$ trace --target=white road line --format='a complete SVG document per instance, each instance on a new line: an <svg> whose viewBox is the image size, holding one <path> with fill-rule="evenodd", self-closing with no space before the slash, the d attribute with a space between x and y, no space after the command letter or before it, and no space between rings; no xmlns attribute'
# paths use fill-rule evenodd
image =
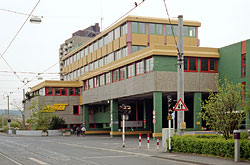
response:
<svg viewBox="0 0 250 165"><path fill-rule="evenodd" d="M0 154L0 155L4 157L9 160L18 165L23 165L14 160L1 153Z"/></svg>
<svg viewBox="0 0 250 165"><path fill-rule="evenodd" d="M48 163L44 162L34 158L29 158L29 159L42 165L48 165Z"/></svg>
<svg viewBox="0 0 250 165"><path fill-rule="evenodd" d="M129 156L106 156L92 157L82 157L80 158L87 159L97 159L110 158L118 158L131 157L131 155ZM136 156L136 155L135 154L135 156Z"/></svg>
<svg viewBox="0 0 250 165"><path fill-rule="evenodd" d="M97 147L82 145L73 144L61 142L58 142L58 143L72 146L85 148L92 149L101 150L113 152L125 153L128 154L137 155L141 156L150 157L151 155L139 153L125 151L110 149Z"/></svg>

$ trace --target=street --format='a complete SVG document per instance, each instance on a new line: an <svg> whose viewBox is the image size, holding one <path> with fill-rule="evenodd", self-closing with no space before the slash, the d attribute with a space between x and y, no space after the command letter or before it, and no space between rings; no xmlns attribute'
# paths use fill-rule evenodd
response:
<svg viewBox="0 0 250 165"><path fill-rule="evenodd" d="M182 156L177 154L171 153L172 154L156 150L156 141L151 139L150 149L146 149L146 138L143 138L142 143L142 149L138 147L138 137L128 137L126 140L126 147L122 149L122 144L121 137L110 138L110 136L91 136L79 137L75 136L65 137L61 136L49 137L34 137L12 136L0 135L0 165L33 165L39 164L43 165L47 164L56 165L74 165L78 164L89 165L128 165L126 164L134 165L155 164L159 165L168 164L176 164L180 165L185 164L217 164L220 159L214 158L209 159L207 163L205 158L199 157L189 156L189 159L185 158L185 155ZM233 160L226 160L221 164L234 164ZM240 164L244 164L242 161Z"/></svg>

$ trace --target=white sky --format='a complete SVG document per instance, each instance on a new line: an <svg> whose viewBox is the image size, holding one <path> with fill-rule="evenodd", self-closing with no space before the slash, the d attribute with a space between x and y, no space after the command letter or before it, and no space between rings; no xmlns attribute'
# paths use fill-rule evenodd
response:
<svg viewBox="0 0 250 165"><path fill-rule="evenodd" d="M37 75L31 74L22 74L17 72L41 72L59 61L58 53L59 47L66 39L70 38L73 32L83 29L98 22L98 24L103 16L103 29L111 24L121 16L134 7L134 2L140 3L142 1L134 0L42 0L32 15L43 16L42 24L32 24L28 22L26 24L4 56L6 60L22 79L32 79ZM176 17L182 14L185 20L193 20L200 21L202 25L199 29L199 37L202 47L214 47L218 48L250 38L250 22L249 20L250 12L249 8L250 4L250 0L170 0L166 0L167 6L169 11L170 17ZM16 90L23 85L12 73L4 73L4 71L10 71L3 59L0 59L0 109L7 109L7 100L2 98L11 92L18 91L10 95L10 102L13 104L18 104L13 102L21 102L22 98L22 90ZM2 54L12 39L27 17L27 16L8 12L0 10L0 54ZM168 18L164 6L163 0L146 0L143 4L135 9L130 15L135 15ZM29 14L38 0L0 0L0 9L6 9ZM59 77L55 74L46 75L40 76L44 79L56 79ZM25 90L32 86L42 81L37 79L26 85ZM50 73L59 73L59 66L57 65L48 71ZM14 109L13 105L9 108Z"/></svg>

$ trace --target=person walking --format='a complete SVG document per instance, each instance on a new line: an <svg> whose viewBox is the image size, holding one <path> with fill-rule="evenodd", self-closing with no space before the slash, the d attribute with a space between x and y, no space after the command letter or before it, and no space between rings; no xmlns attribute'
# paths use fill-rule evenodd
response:
<svg viewBox="0 0 250 165"><path fill-rule="evenodd" d="M81 131L83 136L85 136L86 128L83 126L82 125Z"/></svg>

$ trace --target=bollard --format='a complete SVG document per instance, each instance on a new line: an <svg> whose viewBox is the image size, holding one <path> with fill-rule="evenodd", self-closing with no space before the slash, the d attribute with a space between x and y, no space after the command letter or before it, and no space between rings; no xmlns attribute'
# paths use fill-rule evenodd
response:
<svg viewBox="0 0 250 165"><path fill-rule="evenodd" d="M236 162L240 161L240 131L238 130L234 130L234 139L235 139L234 143L235 141L234 146L234 161Z"/></svg>
<svg viewBox="0 0 250 165"><path fill-rule="evenodd" d="M147 149L149 149L149 134L147 134Z"/></svg>
<svg viewBox="0 0 250 165"><path fill-rule="evenodd" d="M157 150L159 150L159 137L157 137Z"/></svg>
<svg viewBox="0 0 250 165"><path fill-rule="evenodd" d="M141 133L139 133L139 148L141 148Z"/></svg>

